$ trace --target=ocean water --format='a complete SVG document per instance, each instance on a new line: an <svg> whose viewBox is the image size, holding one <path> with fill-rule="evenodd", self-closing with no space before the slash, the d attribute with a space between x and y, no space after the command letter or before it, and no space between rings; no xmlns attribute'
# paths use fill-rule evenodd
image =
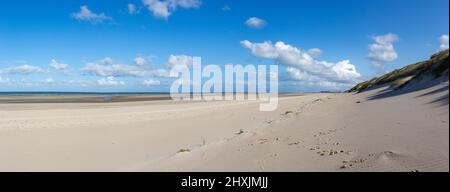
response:
<svg viewBox="0 0 450 192"><path fill-rule="evenodd" d="M1 92L0 90L0 95L168 95L171 93L167 92Z"/></svg>
<svg viewBox="0 0 450 192"><path fill-rule="evenodd" d="M166 100L170 98L170 94L162 92L0 92L0 104L5 103L89 103L118 102L139 101L162 100Z"/></svg>

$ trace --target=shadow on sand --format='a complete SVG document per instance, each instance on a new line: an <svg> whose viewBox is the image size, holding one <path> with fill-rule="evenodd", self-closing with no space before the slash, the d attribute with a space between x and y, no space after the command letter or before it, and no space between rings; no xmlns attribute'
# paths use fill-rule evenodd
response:
<svg viewBox="0 0 450 192"><path fill-rule="evenodd" d="M446 85L442 87L437 87L426 93L416 96L416 98L430 96L447 91L446 95L441 96L430 102L427 104L438 104L439 106L448 105L449 103L449 95L448 93L449 89L448 80L449 80L447 75L446 77L442 77L435 80L424 83L416 82L418 83L412 83L411 85L407 85L401 89L397 89L393 88L388 85L384 85L385 88L372 95L368 97L368 100L375 100L393 97L414 92L434 87L443 83L446 83ZM380 86L372 89L371 90L384 87Z"/></svg>

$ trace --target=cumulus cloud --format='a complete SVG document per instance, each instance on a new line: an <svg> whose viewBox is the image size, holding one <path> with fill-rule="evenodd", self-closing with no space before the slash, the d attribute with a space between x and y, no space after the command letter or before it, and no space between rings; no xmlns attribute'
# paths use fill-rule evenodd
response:
<svg viewBox="0 0 450 192"><path fill-rule="evenodd" d="M368 57L374 67L382 73L386 72L385 71L384 66L387 62L391 62L397 60L398 56L397 52L396 52L393 44L398 41L398 37L397 35L392 33L389 33L385 35L377 36L373 37L374 43L370 45L369 46L369 52Z"/></svg>
<svg viewBox="0 0 450 192"><path fill-rule="evenodd" d="M100 79L97 81L97 85L112 86L125 85L125 82L116 80L114 76L110 76Z"/></svg>
<svg viewBox="0 0 450 192"><path fill-rule="evenodd" d="M141 57L136 57L134 60L134 64L139 66L143 66L147 64L147 60L145 58Z"/></svg>
<svg viewBox="0 0 450 192"><path fill-rule="evenodd" d="M147 77L157 77L170 78L170 69L183 70L192 67L193 63L193 57L186 55L170 55L166 63L166 66L161 68L152 68L151 66L147 65L148 61L141 57L136 57L134 60L134 64L120 64L116 63L111 59L109 57L93 62L86 63L84 67L81 70L82 74L87 75L93 75L98 76L103 78L97 81L89 84L98 85L123 85L120 81L115 80L114 78L123 77L134 77L138 78ZM148 86L153 85L157 85L158 82L148 80L141 83ZM89 85L88 81L77 84Z"/></svg>
<svg viewBox="0 0 450 192"><path fill-rule="evenodd" d="M332 71L335 73L338 80L348 81L353 80L360 77L360 75L357 71L355 66L352 64L351 64L349 60L344 60L337 63L331 67Z"/></svg>
<svg viewBox="0 0 450 192"><path fill-rule="evenodd" d="M442 35L439 40L440 40L440 50L445 50L449 49L449 35Z"/></svg>
<svg viewBox="0 0 450 192"><path fill-rule="evenodd" d="M113 60L109 57L106 57L102 59L101 58L100 63L105 65L109 65L113 64Z"/></svg>
<svg viewBox="0 0 450 192"><path fill-rule="evenodd" d="M329 62L316 60L315 58L319 49L314 49L312 56L311 50L307 51L303 51L298 48L280 41L279 41L274 44L272 42L268 41L260 43L253 43L247 40L243 40L240 44L250 50L253 55L263 58L272 59L286 66L287 74L294 80L305 82L313 82L316 84L327 84L331 85L355 83L361 75L357 72L356 68L349 60L345 60L335 63L331 63Z"/></svg>
<svg viewBox="0 0 450 192"><path fill-rule="evenodd" d="M264 28L267 24L268 23L264 20L256 17L252 17L248 19L245 23L248 27L259 29Z"/></svg>
<svg viewBox="0 0 450 192"><path fill-rule="evenodd" d="M147 76L164 77L169 77L169 72L172 67L180 68L190 66L189 61L189 56L182 55L180 56L171 55L167 63L167 68L153 69L149 66L148 67L148 62L145 58L137 57L133 60L134 64L132 65L115 63L111 58L107 57L103 59L96 62L91 62L87 63L81 70L83 74L90 75L94 75L104 77L112 76L117 77L143 77ZM192 63L192 56L191 59L190 63Z"/></svg>
<svg viewBox="0 0 450 192"><path fill-rule="evenodd" d="M309 49L307 52L311 57L316 58L322 55L323 52L321 52L323 51L317 48L311 48L313 49Z"/></svg>
<svg viewBox="0 0 450 192"><path fill-rule="evenodd" d="M158 18L162 18L167 20L170 15L179 8L188 9L195 8L199 8L201 5L201 0L142 0L144 4L153 15Z"/></svg>
<svg viewBox="0 0 450 192"><path fill-rule="evenodd" d="M25 84L30 86L37 85L47 84L51 84L57 82L51 77L49 77L45 79L29 79L23 78L16 80L18 79L12 79L6 78L8 79L2 79L0 76L0 83L9 83L21 85L25 85Z"/></svg>
<svg viewBox="0 0 450 192"><path fill-rule="evenodd" d="M48 78L42 81L44 83L53 83L56 81L51 77Z"/></svg>
<svg viewBox="0 0 450 192"><path fill-rule="evenodd" d="M61 63L57 61L54 59L53 58L50 62L50 67L54 69L55 70L61 71L65 74L68 74L70 71L70 66L67 64Z"/></svg>
<svg viewBox="0 0 450 192"><path fill-rule="evenodd" d="M161 77L170 77L170 71L173 70L181 71L187 69L191 68L193 64L193 57L188 55L170 55L166 63L166 67L162 68L156 69L147 70L146 73L148 76Z"/></svg>
<svg viewBox="0 0 450 192"><path fill-rule="evenodd" d="M141 77L145 75L146 74L146 70L140 67L135 65L117 64L111 59L111 58L107 57L97 62L91 62L86 64L84 68L82 68L82 72L85 74L91 74L104 77L110 76L119 77Z"/></svg>
<svg viewBox="0 0 450 192"><path fill-rule="evenodd" d="M354 84L348 83L343 83L324 81L298 81L293 83L296 86L303 87L307 87L314 88L311 90L321 91L319 90L327 89L331 91L340 91L346 89L347 89L352 86L354 86Z"/></svg>
<svg viewBox="0 0 450 192"><path fill-rule="evenodd" d="M132 14L137 14L138 12L137 6L131 3L127 4L127 9L129 14L134 15Z"/></svg>
<svg viewBox="0 0 450 192"><path fill-rule="evenodd" d="M247 40L243 40L245 41L241 41L241 45L251 50L252 54L259 57L274 59L278 57L279 57L279 55L278 51L272 43L273 42L267 41L260 43L253 43ZM279 42L281 45L281 43L284 44L283 42Z"/></svg>
<svg viewBox="0 0 450 192"><path fill-rule="evenodd" d="M27 75L35 73L40 73L45 71L41 68L36 66L26 64L20 66L7 68L0 70L0 74L5 74L22 75Z"/></svg>
<svg viewBox="0 0 450 192"><path fill-rule="evenodd" d="M184 55L170 55L169 59L168 60L168 64L171 70L172 69L181 70L191 68L193 64L193 58L192 56Z"/></svg>
<svg viewBox="0 0 450 192"><path fill-rule="evenodd" d="M107 65L96 63L89 63L81 70L86 74L93 74L99 76L104 76L102 77L109 76L123 77L127 76L136 77L140 77L145 75L145 70L142 69L132 65L119 64L115 64Z"/></svg>
<svg viewBox="0 0 450 192"><path fill-rule="evenodd" d="M170 15L172 13L170 13L167 1L151 0L144 0L143 2L147 7L153 14L155 17L167 19Z"/></svg>
<svg viewBox="0 0 450 192"><path fill-rule="evenodd" d="M170 77L170 73L169 69L154 69L156 70L152 70L149 72L150 76L163 77Z"/></svg>
<svg viewBox="0 0 450 192"><path fill-rule="evenodd" d="M201 6L201 0L168 0L169 3L171 7L175 8L179 7L187 9L192 8L197 8Z"/></svg>
<svg viewBox="0 0 450 192"><path fill-rule="evenodd" d="M147 86L157 86L161 84L160 81L156 80L144 80L142 83L142 85Z"/></svg>
<svg viewBox="0 0 450 192"><path fill-rule="evenodd" d="M69 80L64 80L61 82L73 85L87 86L98 85L98 82L94 81L77 80L76 80L73 79Z"/></svg>
<svg viewBox="0 0 450 192"><path fill-rule="evenodd" d="M90 10L87 5L84 5L80 7L80 11L72 14L71 17L75 19L80 21L84 21L92 23L100 23L106 20L112 20L112 18L108 16L104 13L95 13Z"/></svg>

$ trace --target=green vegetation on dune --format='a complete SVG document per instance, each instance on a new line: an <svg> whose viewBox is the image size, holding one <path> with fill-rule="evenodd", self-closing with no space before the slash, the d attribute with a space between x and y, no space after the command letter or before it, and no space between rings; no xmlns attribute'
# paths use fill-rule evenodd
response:
<svg viewBox="0 0 450 192"><path fill-rule="evenodd" d="M420 62L406 66L400 69L395 70L380 77L377 77L367 81L363 82L348 90L348 92L361 92L369 88L379 85L390 84L396 88L400 88L404 86L413 80L420 79L430 74L437 78L441 76L446 72L448 76L449 62L449 50L445 50L435 54L425 61Z"/></svg>

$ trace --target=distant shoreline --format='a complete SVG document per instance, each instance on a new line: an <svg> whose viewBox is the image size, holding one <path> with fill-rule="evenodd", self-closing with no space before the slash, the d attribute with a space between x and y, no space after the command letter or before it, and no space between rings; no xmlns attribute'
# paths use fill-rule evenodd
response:
<svg viewBox="0 0 450 192"><path fill-rule="evenodd" d="M48 91L28 91L8 92L1 92L0 90L0 96L3 95L170 95L170 92L64 92L54 91L56 92ZM317 93L339 93L341 92L325 91L319 91L315 92L279 92L280 95L293 94Z"/></svg>
<svg viewBox="0 0 450 192"><path fill-rule="evenodd" d="M144 92L110 92L106 93L84 92L0 92L0 104L15 104L38 103L42 104L51 103L108 103L131 102L160 101L171 100L170 93ZM305 93L279 93L278 96L281 97L297 96L307 94Z"/></svg>
<svg viewBox="0 0 450 192"><path fill-rule="evenodd" d="M168 95L171 93L167 92L64 92L40 91L20 91L18 92L0 92L0 96L3 95Z"/></svg>

